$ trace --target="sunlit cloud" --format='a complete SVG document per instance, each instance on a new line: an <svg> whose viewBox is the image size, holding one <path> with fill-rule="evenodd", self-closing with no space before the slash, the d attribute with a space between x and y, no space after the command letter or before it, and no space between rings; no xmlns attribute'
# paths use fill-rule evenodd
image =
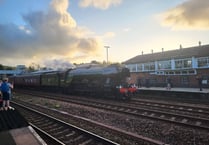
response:
<svg viewBox="0 0 209 145"><path fill-rule="evenodd" d="M112 38L116 36L117 35L113 32L107 32L101 37L105 39L106 38Z"/></svg>
<svg viewBox="0 0 209 145"><path fill-rule="evenodd" d="M65 26L73 28L76 27L76 23L74 19L72 17L67 11L68 5L68 0L54 0L51 2L51 6L49 11L50 11L51 16L57 16L57 19L56 19L59 23L61 26ZM55 19L53 18L51 19L53 20ZM50 19L52 18L48 18Z"/></svg>
<svg viewBox="0 0 209 145"><path fill-rule="evenodd" d="M103 46L101 40L98 40L98 37L91 37L87 34L94 34L89 30L81 26L77 26L76 22L67 10L69 5L68 0L52 0L49 6L49 8L46 12L40 11L31 12L26 14L23 14L22 17L25 22L24 27L23 25L19 26L13 23L7 24L0 24L0 49L1 55L0 60L9 60L5 57L9 58L12 57L18 60L19 59L21 60L26 59L26 61L35 61L42 60L51 56L56 56L62 58L70 58L69 62L70 61L79 59L75 58L77 53L83 53L83 57L86 58L99 55L100 54L100 50ZM35 57L36 58L32 60L30 59Z"/></svg>
<svg viewBox="0 0 209 145"><path fill-rule="evenodd" d="M113 5L114 6L118 5L123 1L121 0L80 0L79 5L82 7L94 7L99 9L103 9L103 10L107 9L111 6Z"/></svg>
<svg viewBox="0 0 209 145"><path fill-rule="evenodd" d="M163 20L163 25L168 26L169 26L173 29L209 29L209 1L207 0L188 0L177 6L176 7L169 10L162 14L161 16Z"/></svg>
<svg viewBox="0 0 209 145"><path fill-rule="evenodd" d="M123 32L128 32L132 29L130 28L125 28L124 27Z"/></svg>

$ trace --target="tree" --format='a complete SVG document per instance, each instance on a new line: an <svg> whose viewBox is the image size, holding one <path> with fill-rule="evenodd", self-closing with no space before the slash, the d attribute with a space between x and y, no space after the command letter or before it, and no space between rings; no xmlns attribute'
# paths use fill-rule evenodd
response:
<svg viewBox="0 0 209 145"><path fill-rule="evenodd" d="M4 68L4 67L1 63L0 65L0 70L3 70Z"/></svg>
<svg viewBox="0 0 209 145"><path fill-rule="evenodd" d="M16 67L9 66L5 66L1 64L0 65L0 70L14 70L15 68Z"/></svg>
<svg viewBox="0 0 209 145"><path fill-rule="evenodd" d="M40 68L41 68L39 64L33 63L31 63L28 68L29 73L30 72L38 70L40 70Z"/></svg>

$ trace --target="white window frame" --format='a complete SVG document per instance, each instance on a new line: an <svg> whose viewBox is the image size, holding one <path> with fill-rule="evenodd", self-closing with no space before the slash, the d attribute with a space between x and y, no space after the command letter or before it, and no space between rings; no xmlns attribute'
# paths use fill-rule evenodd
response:
<svg viewBox="0 0 209 145"><path fill-rule="evenodd" d="M208 68L209 66L209 57L199 57L201 58L197 58L197 67L200 68ZM205 59L206 61L206 65L202 66L199 66L199 61L202 60Z"/></svg>
<svg viewBox="0 0 209 145"><path fill-rule="evenodd" d="M187 69L192 68L192 58L187 58L183 59L178 59L174 60L175 66L175 68L176 70L181 69ZM191 64L189 65L191 66L185 66L185 63L184 63L186 60L188 62L189 60ZM177 67L177 61L178 63L179 61L181 66L179 67Z"/></svg>

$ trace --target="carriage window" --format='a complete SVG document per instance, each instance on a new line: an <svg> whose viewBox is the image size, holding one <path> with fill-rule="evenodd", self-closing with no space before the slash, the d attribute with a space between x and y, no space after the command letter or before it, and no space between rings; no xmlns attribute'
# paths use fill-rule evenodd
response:
<svg viewBox="0 0 209 145"><path fill-rule="evenodd" d="M69 74L68 75L66 79L66 84L70 84L72 82L73 78L73 76Z"/></svg>

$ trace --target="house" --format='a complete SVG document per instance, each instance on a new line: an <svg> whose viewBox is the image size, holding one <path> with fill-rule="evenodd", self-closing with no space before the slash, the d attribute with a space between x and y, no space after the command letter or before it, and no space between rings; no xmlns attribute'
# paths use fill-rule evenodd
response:
<svg viewBox="0 0 209 145"><path fill-rule="evenodd" d="M164 87L169 78L171 81L173 87L199 87L197 78L201 78L202 83L203 87L209 87L209 45L202 45L199 42L199 46L196 46L187 48L183 48L180 45L180 49L165 51L162 48L162 52L153 53L149 54L144 54L138 55L124 62L124 63L131 73L130 83L139 84L144 86L145 85L157 87Z"/></svg>

